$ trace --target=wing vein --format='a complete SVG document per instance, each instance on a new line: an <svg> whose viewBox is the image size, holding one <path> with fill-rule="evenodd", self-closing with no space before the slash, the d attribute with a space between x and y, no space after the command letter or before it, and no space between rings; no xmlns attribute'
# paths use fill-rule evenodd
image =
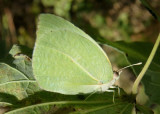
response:
<svg viewBox="0 0 160 114"><path fill-rule="evenodd" d="M98 44L87 34L86 33L87 37L83 35L79 34L79 33L74 31L74 32L67 28L62 28L64 29L60 28L55 28L57 29L51 29L46 32L45 30L44 32L40 38L44 36L46 34L52 31L56 31L54 32L59 31L68 31L79 35L84 38L85 38L91 42L97 47L98 47L98 48L103 54L111 66L111 64L109 60L107 55L106 54ZM78 29L79 29L79 28L78 27ZM83 31L82 30L82 32L83 32Z"/></svg>
<svg viewBox="0 0 160 114"><path fill-rule="evenodd" d="M73 58L67 54L59 50L56 50L58 49L51 47L53 48L47 47L58 52L59 53L60 53L72 60L73 62L74 63L81 69L86 73L87 73L89 77L90 77L98 82L100 81L93 76L91 75L93 74L91 74L85 69ZM41 45L41 47L45 47L43 46Z"/></svg>

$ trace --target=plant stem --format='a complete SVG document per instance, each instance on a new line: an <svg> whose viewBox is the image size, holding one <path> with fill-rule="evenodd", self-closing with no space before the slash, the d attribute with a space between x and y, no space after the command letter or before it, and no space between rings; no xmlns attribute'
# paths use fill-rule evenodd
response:
<svg viewBox="0 0 160 114"><path fill-rule="evenodd" d="M153 16L154 18L155 16L155 20L156 18L159 22L160 20L160 16L159 12L158 12L149 4L148 0L140 0L141 2L148 10Z"/></svg>
<svg viewBox="0 0 160 114"><path fill-rule="evenodd" d="M137 94L139 83L140 85L140 82L142 79L144 75L152 61L157 49L158 49L158 48L160 41L160 33L159 35L154 46L148 59L142 70L135 81L132 88L132 94L135 94L133 95Z"/></svg>

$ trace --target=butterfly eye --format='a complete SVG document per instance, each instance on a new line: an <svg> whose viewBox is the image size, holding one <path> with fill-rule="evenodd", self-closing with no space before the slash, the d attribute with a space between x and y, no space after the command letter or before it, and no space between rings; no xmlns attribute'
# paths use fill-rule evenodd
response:
<svg viewBox="0 0 160 114"><path fill-rule="evenodd" d="M118 78L120 74L119 72L115 71L113 71L113 76L114 78Z"/></svg>

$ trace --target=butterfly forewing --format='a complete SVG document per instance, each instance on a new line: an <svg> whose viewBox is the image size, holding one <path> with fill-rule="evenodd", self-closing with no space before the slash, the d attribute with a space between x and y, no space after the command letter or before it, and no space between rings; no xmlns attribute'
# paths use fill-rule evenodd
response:
<svg viewBox="0 0 160 114"><path fill-rule="evenodd" d="M69 94L88 93L92 92L96 90L98 86L97 86L100 82L104 83L108 83L112 80L113 74L112 68L108 58L103 51L94 40L92 40L89 36L69 22L59 17L49 14L41 15L39 21L40 21L38 27L36 44L34 49L33 58L33 70L35 77L41 88L49 91L58 92L64 94Z"/></svg>

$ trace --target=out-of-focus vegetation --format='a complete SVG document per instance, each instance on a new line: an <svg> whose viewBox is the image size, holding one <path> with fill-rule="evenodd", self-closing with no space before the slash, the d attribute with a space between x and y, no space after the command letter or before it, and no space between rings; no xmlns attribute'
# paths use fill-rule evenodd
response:
<svg viewBox="0 0 160 114"><path fill-rule="evenodd" d="M23 0L18 0L15 2L7 0L2 0L0 3L0 22L1 20L0 29L0 49L1 49L0 53L2 58L6 54L13 44L17 43L28 46L28 47L33 48L36 35L36 28L37 16L41 13L53 13L60 16L65 18L81 28L94 38L97 37L101 37L109 39L113 41L119 40L132 41L154 41L158 33L158 23L153 17L140 2L139 0L134 0L130 1L122 0L121 1L115 0L100 0L102 1L94 0L35 0L34 1L30 0L25 1ZM152 0L151 4L158 12L160 7L160 0Z"/></svg>

